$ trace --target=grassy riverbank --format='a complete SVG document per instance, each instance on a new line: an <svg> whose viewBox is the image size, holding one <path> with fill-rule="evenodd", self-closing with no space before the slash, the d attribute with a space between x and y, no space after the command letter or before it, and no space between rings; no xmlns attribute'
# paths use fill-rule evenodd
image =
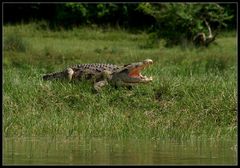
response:
<svg viewBox="0 0 240 168"><path fill-rule="evenodd" d="M153 48L149 48L147 42L147 36L143 31L136 34L129 33L123 30L105 29L85 27L68 30L51 31L46 27L39 28L39 24L29 24L27 25L4 26L3 79L3 132L5 137L16 136L74 136L123 138L127 137L144 138L180 138L201 137L224 138L235 137L237 133L237 75L236 36L233 32L220 36L216 39L217 45L213 45L206 49L186 48L177 47L171 48L165 48L162 43ZM48 82L42 81L42 75L49 72L62 70L70 65L82 63L93 63L97 62L106 63L122 64L140 61L147 58L153 59L154 64L143 72L148 76L152 76L154 80L151 84L135 86L131 91L123 88L116 89L110 86L105 87L100 94L93 93L91 84L87 82L76 83L58 82Z"/></svg>

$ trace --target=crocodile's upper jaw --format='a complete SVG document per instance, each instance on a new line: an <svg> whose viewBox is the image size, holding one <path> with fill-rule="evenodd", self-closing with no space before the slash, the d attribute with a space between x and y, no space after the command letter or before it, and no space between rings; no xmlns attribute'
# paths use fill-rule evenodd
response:
<svg viewBox="0 0 240 168"><path fill-rule="evenodd" d="M128 76L131 78L135 78L133 79L137 78L139 80L136 82L148 82L152 81L152 77L143 76L141 73L141 71L150 65L154 63L153 62L151 59L147 59L142 62L136 63L135 63L128 65L129 67L128 66L129 71ZM130 82L131 84L131 79Z"/></svg>
<svg viewBox="0 0 240 168"><path fill-rule="evenodd" d="M129 85L139 83L144 83L151 82L153 80L152 77L143 76L141 73L141 71L150 65L154 63L153 62L151 59L147 59L141 62L134 63L125 65L124 66L122 70L118 72L113 75L113 80L115 80L123 84Z"/></svg>

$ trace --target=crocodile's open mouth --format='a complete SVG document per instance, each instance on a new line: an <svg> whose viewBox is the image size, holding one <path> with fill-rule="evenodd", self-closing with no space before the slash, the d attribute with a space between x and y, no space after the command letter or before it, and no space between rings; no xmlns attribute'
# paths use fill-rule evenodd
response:
<svg viewBox="0 0 240 168"><path fill-rule="evenodd" d="M136 66L132 68L128 74L128 76L132 78L139 79L142 81L148 82L146 81L152 81L152 77L143 76L141 73L141 71L150 65L154 63L153 62L151 59L148 59L144 60L144 61L137 64L136 65Z"/></svg>

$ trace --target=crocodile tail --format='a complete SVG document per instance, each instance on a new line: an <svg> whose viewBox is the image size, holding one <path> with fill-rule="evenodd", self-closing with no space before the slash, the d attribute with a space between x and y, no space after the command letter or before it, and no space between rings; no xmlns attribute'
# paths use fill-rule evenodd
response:
<svg viewBox="0 0 240 168"><path fill-rule="evenodd" d="M65 71L60 71L62 72L56 72L47 74L43 76L43 80L51 80L63 78L65 77Z"/></svg>

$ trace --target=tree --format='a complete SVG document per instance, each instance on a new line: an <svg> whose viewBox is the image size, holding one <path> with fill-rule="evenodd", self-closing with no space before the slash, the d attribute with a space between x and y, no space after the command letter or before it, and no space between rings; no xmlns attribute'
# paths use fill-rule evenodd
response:
<svg viewBox="0 0 240 168"><path fill-rule="evenodd" d="M187 3L163 3L165 4L156 3L152 4L148 3L139 4L138 9L143 11L148 14L154 17L156 21L156 24L152 30L155 33L155 37L166 40L166 46L170 46L177 45L181 44L184 40L191 42L197 46L207 46L214 41L222 26L227 26L225 21L230 19L234 16L228 14L224 8L216 3L207 4Z"/></svg>

